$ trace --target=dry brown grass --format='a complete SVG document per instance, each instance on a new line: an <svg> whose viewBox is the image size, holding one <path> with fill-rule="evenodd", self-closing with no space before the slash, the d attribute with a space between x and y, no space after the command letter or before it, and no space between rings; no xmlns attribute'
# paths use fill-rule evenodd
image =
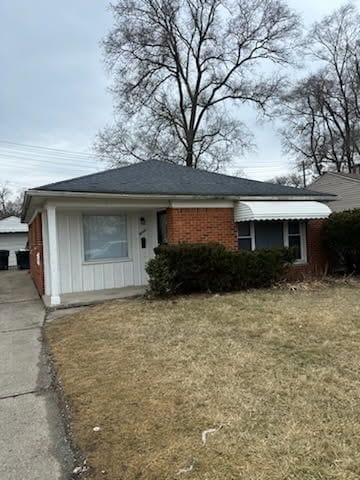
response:
<svg viewBox="0 0 360 480"><path fill-rule="evenodd" d="M73 419L72 426L76 441L88 458L91 479L158 480L166 479L217 480L243 479L249 480L322 479L351 480L360 478L360 331L359 284L320 286L293 292L284 290L259 291L221 296L180 298L173 301L130 301L99 306L48 324L47 333L61 380L72 408ZM201 431L221 426L222 430L208 436L206 447L201 444ZM194 464L191 472L178 475L179 470ZM93 426L101 426L100 432L93 432Z"/></svg>

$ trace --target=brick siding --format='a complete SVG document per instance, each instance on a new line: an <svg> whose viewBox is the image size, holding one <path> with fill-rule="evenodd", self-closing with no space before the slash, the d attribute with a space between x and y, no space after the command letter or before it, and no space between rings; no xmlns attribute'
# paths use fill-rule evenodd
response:
<svg viewBox="0 0 360 480"><path fill-rule="evenodd" d="M204 243L215 242L223 244L228 250L237 250L237 228L234 219L234 213L232 208L169 208L167 211L168 244L187 243ZM312 220L307 223L307 264L303 265L295 265L291 267L288 276L290 280L300 279L307 275L321 275L326 271L327 265L327 260L322 248L321 241L321 231L324 220Z"/></svg>
<svg viewBox="0 0 360 480"><path fill-rule="evenodd" d="M223 244L229 250L237 250L237 236L236 225L234 221L234 215L233 208L168 208L167 212L168 244L175 244L183 242L188 243L208 243L215 242Z"/></svg>
<svg viewBox="0 0 360 480"><path fill-rule="evenodd" d="M328 264L328 260L322 246L322 241L321 234L323 225L325 220L310 220L307 224L307 264L303 265L294 265L289 272L288 277L291 280L300 279L307 275L320 276L327 272Z"/></svg>
<svg viewBox="0 0 360 480"><path fill-rule="evenodd" d="M44 277L43 254L42 224L42 218L40 212L34 219L32 223L29 226L29 238L30 260L30 271L31 275L36 287L40 294L44 294Z"/></svg>

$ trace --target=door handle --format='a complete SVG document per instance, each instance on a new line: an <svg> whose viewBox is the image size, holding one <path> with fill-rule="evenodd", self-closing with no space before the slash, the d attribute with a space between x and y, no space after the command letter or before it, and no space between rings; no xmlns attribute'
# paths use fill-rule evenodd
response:
<svg viewBox="0 0 360 480"><path fill-rule="evenodd" d="M146 248L146 239L147 238L143 237L141 239L141 248L144 249Z"/></svg>

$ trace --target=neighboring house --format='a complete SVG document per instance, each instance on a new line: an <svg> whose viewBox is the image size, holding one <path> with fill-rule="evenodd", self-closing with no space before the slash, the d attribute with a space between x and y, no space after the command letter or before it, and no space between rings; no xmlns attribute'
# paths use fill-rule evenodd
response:
<svg viewBox="0 0 360 480"><path fill-rule="evenodd" d="M360 166L356 166L353 173L349 174L348 173L326 172L315 180L313 184L308 187L313 191L322 192L328 192L337 195L337 199L329 204L329 206L333 212L348 210L356 208L360 208Z"/></svg>
<svg viewBox="0 0 360 480"><path fill-rule="evenodd" d="M153 160L48 185L26 191L22 220L30 225L30 266L33 279L39 291L49 296L52 305L61 304L61 294L147 284L145 265L154 254L153 249L160 243L175 244L181 242L220 242L230 250L264 248L276 246L297 246L299 254L298 263L294 268L297 272L316 272L324 268L319 236L321 221L331 213L324 202L336 197L322 193L201 171Z"/></svg>
<svg viewBox="0 0 360 480"><path fill-rule="evenodd" d="M28 226L21 223L21 219L15 216L11 216L0 220L0 250L10 250L9 262L9 266L16 266L17 263L15 251L25 248L28 240Z"/></svg>

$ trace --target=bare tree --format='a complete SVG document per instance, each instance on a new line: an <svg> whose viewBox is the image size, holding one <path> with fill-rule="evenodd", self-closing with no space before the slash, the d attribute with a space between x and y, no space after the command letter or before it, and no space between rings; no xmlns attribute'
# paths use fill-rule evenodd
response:
<svg viewBox="0 0 360 480"><path fill-rule="evenodd" d="M303 182L303 178L300 174L294 173L289 173L291 174L281 176L277 176L269 180L268 181L275 184L289 186L299 188L304 187Z"/></svg>
<svg viewBox="0 0 360 480"><path fill-rule="evenodd" d="M327 170L346 171L351 172L355 163L359 161L360 147L360 110L359 105L360 83L360 32L359 27L360 17L355 7L351 5L346 5L313 26L307 42L307 52L312 60L319 66L317 70L298 82L283 98L283 106L280 110L286 125L282 131L285 149L296 156L299 166L305 161L307 167L317 174Z"/></svg>
<svg viewBox="0 0 360 480"><path fill-rule="evenodd" d="M252 104L262 111L279 92L284 79L278 73L281 66L289 65L294 59L294 50L299 34L299 18L280 0L119 0L112 8L116 23L104 42L106 64L114 77L115 123L100 132L95 145L99 155L115 164L153 158L184 164L188 166L214 169L251 146L253 137L238 117L234 104ZM260 67L269 74L261 75Z"/></svg>
<svg viewBox="0 0 360 480"><path fill-rule="evenodd" d="M4 185L0 186L0 219L5 218L12 215L17 216L21 215L22 206L24 193L22 191L16 195L11 190L5 183Z"/></svg>

